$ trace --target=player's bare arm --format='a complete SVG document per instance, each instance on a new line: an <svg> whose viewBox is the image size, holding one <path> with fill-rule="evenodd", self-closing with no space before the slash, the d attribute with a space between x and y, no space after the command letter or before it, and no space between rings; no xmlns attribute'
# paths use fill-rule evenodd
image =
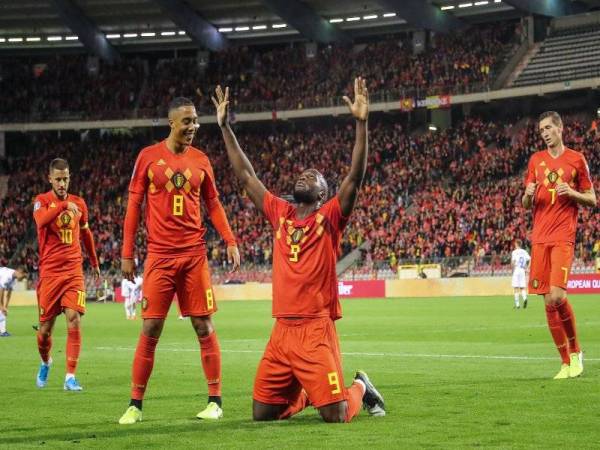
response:
<svg viewBox="0 0 600 450"><path fill-rule="evenodd" d="M580 192L574 189L567 183L562 183L557 186L556 191L558 196L566 196L582 206L586 206L595 207L597 203L595 192L593 187L590 189L583 192Z"/></svg>
<svg viewBox="0 0 600 450"><path fill-rule="evenodd" d="M250 162L240 146L229 124L228 118L229 116L229 89L227 86L224 93L220 85L215 90L216 99L213 95L212 100L216 108L218 124L222 132L229 160L233 168L235 174L245 192L258 209L262 211L264 195L266 191L264 186L257 176Z"/></svg>
<svg viewBox="0 0 600 450"><path fill-rule="evenodd" d="M533 200L537 187L537 183L529 183L526 187L525 193L524 194L522 198L522 206L526 209L530 209L533 205Z"/></svg>
<svg viewBox="0 0 600 450"><path fill-rule="evenodd" d="M365 79L358 77L354 83L354 101L352 102L349 97L345 96L343 98L356 121L356 139L352 155L352 160L350 170L348 174L342 182L338 195L343 216L348 216L354 207L358 193L363 181L366 172L368 151L368 127L369 101L368 92Z"/></svg>
<svg viewBox="0 0 600 450"><path fill-rule="evenodd" d="M5 290L4 289L0 289L0 313L3 313L6 317L7 313L7 306L5 306L5 303L4 298L5 298L4 294Z"/></svg>

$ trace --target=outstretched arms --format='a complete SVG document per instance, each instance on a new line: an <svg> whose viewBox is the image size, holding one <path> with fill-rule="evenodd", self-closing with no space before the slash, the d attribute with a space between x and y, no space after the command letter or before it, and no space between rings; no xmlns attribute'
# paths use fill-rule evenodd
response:
<svg viewBox="0 0 600 450"><path fill-rule="evenodd" d="M229 125L228 118L229 94L229 89L227 86L224 93L219 85L215 90L216 98L213 95L212 100L217 110L217 121L222 132L229 160L233 168L233 170L241 185L249 197L259 210L263 211L263 201L266 190L263 184L257 177L252 165L241 148L234 134Z"/></svg>
<svg viewBox="0 0 600 450"><path fill-rule="evenodd" d="M369 101L367 88L365 79L359 77L355 79L354 85L355 97L353 102L346 96L343 97L356 121L356 139L352 154L352 158L350 170L348 174L342 182L338 195L342 212L345 217L349 216L354 207L358 193L363 181L366 172L368 151L368 125Z"/></svg>

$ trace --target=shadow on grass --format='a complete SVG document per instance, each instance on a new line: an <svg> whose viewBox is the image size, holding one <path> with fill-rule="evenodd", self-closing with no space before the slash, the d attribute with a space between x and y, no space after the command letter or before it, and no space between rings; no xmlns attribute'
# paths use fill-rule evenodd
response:
<svg viewBox="0 0 600 450"><path fill-rule="evenodd" d="M0 446L14 444L47 445L53 442L78 443L82 441L143 436L145 439L155 436L168 434L174 436L184 434L206 431L209 426L212 432L243 431L259 431L274 427L286 427L291 433L303 429L306 425L331 427L333 425L324 423L315 410L314 414L308 413L290 420L266 422L255 422L250 419L228 419L216 422L206 422L193 418L187 419L169 420L164 417L151 420L145 420L141 423L127 426L118 425L117 423L104 425L102 430L98 430L98 423L80 423L62 427L50 426L45 431L38 426L15 428L11 429L11 433L23 433L23 436L7 437L0 437ZM75 425L80 428L85 428L77 431L72 431Z"/></svg>

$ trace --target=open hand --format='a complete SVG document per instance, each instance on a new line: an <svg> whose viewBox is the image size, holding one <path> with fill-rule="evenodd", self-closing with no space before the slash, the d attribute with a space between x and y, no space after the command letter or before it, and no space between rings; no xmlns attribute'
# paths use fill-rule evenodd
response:
<svg viewBox="0 0 600 450"><path fill-rule="evenodd" d="M345 96L343 98L354 117L358 120L366 121L369 113L369 104L368 91L366 85L366 80L360 77L357 77L354 82L354 102L351 101L349 97Z"/></svg>
<svg viewBox="0 0 600 450"><path fill-rule="evenodd" d="M228 120L229 92L229 88L226 86L224 94L220 85L218 85L215 90L216 98L213 95L211 98L216 108L217 112L217 121L219 126L222 127L226 126L228 124Z"/></svg>

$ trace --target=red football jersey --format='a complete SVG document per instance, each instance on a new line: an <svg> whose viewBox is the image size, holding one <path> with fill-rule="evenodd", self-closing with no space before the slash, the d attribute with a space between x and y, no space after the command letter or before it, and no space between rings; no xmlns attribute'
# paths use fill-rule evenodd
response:
<svg viewBox="0 0 600 450"><path fill-rule="evenodd" d="M216 197L218 193L214 181L214 173L208 158L202 151L189 146L180 154L175 154L167 148L165 140L154 145L144 148L138 156L129 188L130 192L146 195L145 219L148 239L148 253L168 257L201 255L206 252L204 236L206 230L202 223L200 204L202 196L205 201Z"/></svg>
<svg viewBox="0 0 600 450"><path fill-rule="evenodd" d="M336 264L341 234L347 222L347 218L343 217L339 201L336 196L323 205L320 209L303 219L296 218L296 207L266 191L264 199L263 210L274 229L273 270L273 303L272 307L273 317L296 317L311 318L328 316L335 320L341 318L341 307L338 297L338 282L336 272Z"/></svg>
<svg viewBox="0 0 600 450"><path fill-rule="evenodd" d="M538 187L533 202L533 228L531 240L533 244L555 242L575 242L578 206L576 202L564 195L558 196L555 189L559 183L567 183L574 189L580 192L586 191L592 188L592 184L587 163L582 153L566 148L564 152L557 158L553 158L548 150L538 151L531 156L525 180L525 186L532 182L538 182Z"/></svg>
<svg viewBox="0 0 600 450"><path fill-rule="evenodd" d="M81 198L70 193L65 200L60 200L52 190L36 197L34 203L34 217L36 224L39 247L39 267L40 277L47 277L71 275L82 275L82 255L80 241L80 229L88 227L88 210L85 201ZM78 206L80 213L77 217L67 209L67 202L73 202Z"/></svg>

